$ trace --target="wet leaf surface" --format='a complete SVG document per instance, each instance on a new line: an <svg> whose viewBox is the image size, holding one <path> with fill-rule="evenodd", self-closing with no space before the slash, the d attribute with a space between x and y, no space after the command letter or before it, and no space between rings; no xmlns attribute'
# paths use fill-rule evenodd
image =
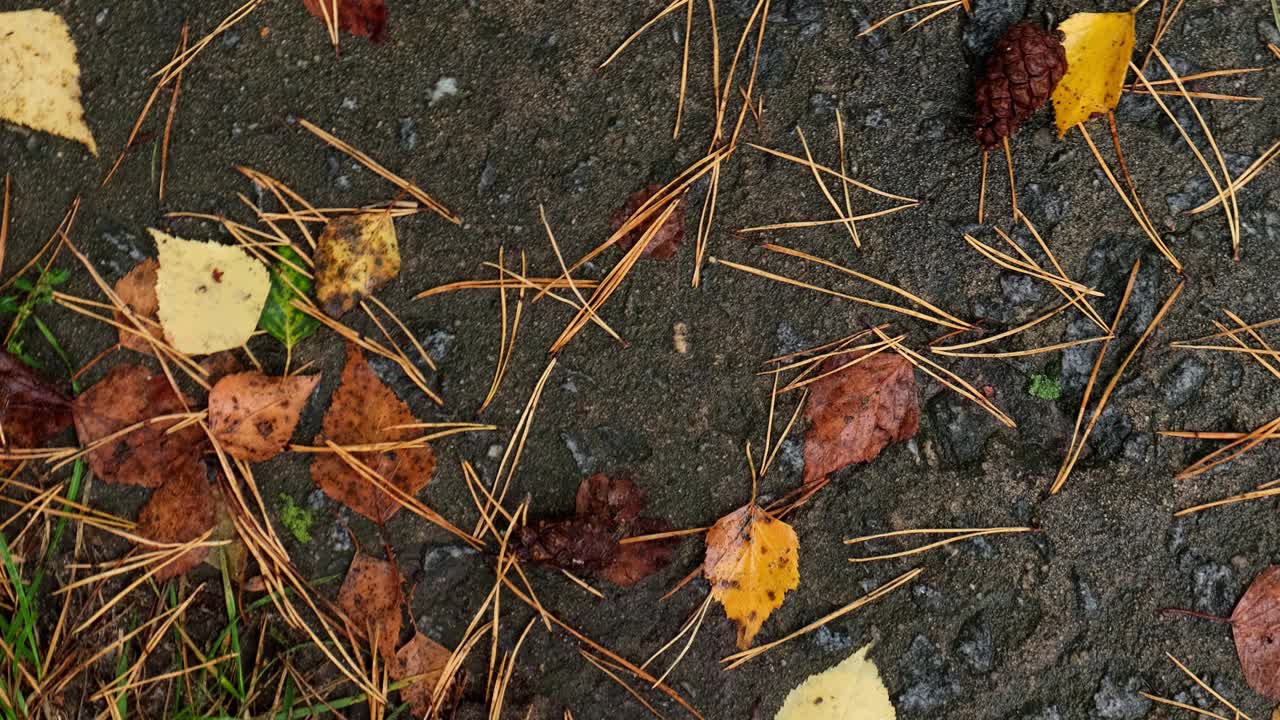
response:
<svg viewBox="0 0 1280 720"><path fill-rule="evenodd" d="M896 711L876 666L867 656L871 646L867 645L833 667L810 676L788 694L774 720L894 720Z"/></svg>
<svg viewBox="0 0 1280 720"><path fill-rule="evenodd" d="M393 218L387 213L362 213L357 215L340 216L329 221L317 242L316 265L315 269L317 298L324 312L337 319L360 303L362 298L373 293L398 275L401 263Z"/></svg>
<svg viewBox="0 0 1280 720"><path fill-rule="evenodd" d="M148 369L139 365L122 365L114 368L96 384L77 397L73 404L75 426L82 445L87 445L141 421L187 411L163 375L152 375ZM112 440L88 454L88 462L95 474L108 482L158 488L188 464L199 459L207 446L207 438L197 423L171 433L165 432L179 421L162 421L145 425Z"/></svg>
<svg viewBox="0 0 1280 720"><path fill-rule="evenodd" d="M1272 565L1261 572L1253 581L1234 609L1231 620L1237 652L1245 679L1253 690L1273 701L1280 701L1280 566Z"/></svg>
<svg viewBox="0 0 1280 720"><path fill-rule="evenodd" d="M798 557L798 538L790 526L753 504L742 508L720 519L707 533L704 574L710 583L712 596L722 604L727 616L738 625L737 644L740 649L748 648L768 616L782 604L785 594L799 586Z"/></svg>
<svg viewBox="0 0 1280 720"><path fill-rule="evenodd" d="M27 10L0 13L0 78L0 121L14 123L76 141L85 145L93 155L97 155L97 147L91 131L86 123L81 102L80 69L77 60L77 49L67 24L59 14L46 10Z"/></svg>
<svg viewBox="0 0 1280 720"><path fill-rule="evenodd" d="M576 516L566 518L537 520L521 529L517 537L517 551L522 559L578 573L595 574L619 586L627 587L664 568L670 562L675 546L675 539L623 544L619 542L622 538L661 532L670 528L665 521L638 517L645 504L645 493L627 476L612 477L599 473L583 479L576 494Z"/></svg>
<svg viewBox="0 0 1280 720"><path fill-rule="evenodd" d="M258 372L246 372L224 376L211 390L208 401L209 420L211 432L221 447L233 457L252 462L266 461L282 452L292 436L307 401L320 379L320 375L277 377L269 377Z"/></svg>
<svg viewBox="0 0 1280 720"><path fill-rule="evenodd" d="M658 260L669 260L676 255L684 239L687 207L686 199L682 195L677 202L677 207L653 236L642 254ZM610 220L612 232L619 230L635 212L662 188L656 184L650 184L628 196L623 206L613 212ZM624 251L630 250L643 236L648 224L643 222L641 226L629 232L617 241L617 246Z"/></svg>
<svg viewBox="0 0 1280 720"><path fill-rule="evenodd" d="M3 434L5 448L36 448L45 444L49 438L70 426L72 422L72 404L70 399L44 380L18 358L6 351L0 351L0 430Z"/></svg>
<svg viewBox="0 0 1280 720"><path fill-rule="evenodd" d="M197 459L192 459L174 468L174 473L165 484L153 492L150 498L138 513L138 534L156 542L171 543L184 543L195 539L215 527L217 520L215 492L208 480L204 463ZM185 573L199 565L210 554L210 547L199 547L186 552L173 561L156 571L156 580L162 580ZM148 547L143 550L155 550Z"/></svg>
<svg viewBox="0 0 1280 720"><path fill-rule="evenodd" d="M379 653L389 664L395 657L402 620L402 608L404 601L401 575L393 562L378 559L357 551L339 592L338 605L353 624L353 630L369 640L371 649L376 644Z"/></svg>
<svg viewBox="0 0 1280 720"><path fill-rule="evenodd" d="M341 383L324 417L321 433L314 443L322 446L327 439L341 446L361 445L408 440L418 436L418 431L393 427L417 422L407 405L376 377L364 356L356 346L349 345ZM401 508L401 504L392 496L369 482L335 453L320 453L311 462L312 479L328 496L377 523L385 523ZM430 483L436 464L435 455L428 446L379 452L354 452L354 456L384 479L409 495L414 495Z"/></svg>
<svg viewBox="0 0 1280 720"><path fill-rule="evenodd" d="M814 482L851 464L872 461L889 443L905 441L918 432L920 412L912 364L897 354L886 350L812 383L804 417L810 424L804 442L805 483ZM823 364L820 373L828 372L850 362L856 356L842 355L831 358Z"/></svg>
<svg viewBox="0 0 1280 720"><path fill-rule="evenodd" d="M298 269L304 267L300 255L290 247L281 247L278 253L290 262L277 261L270 271L271 283L266 303L259 321L260 327L282 343L290 351L300 342L313 334L319 328L319 321L293 305L294 299L311 292L313 281Z"/></svg>
<svg viewBox="0 0 1280 720"><path fill-rule="evenodd" d="M1052 94L1058 133L1061 137L1074 125L1115 109L1119 101L1135 42L1135 17L1133 12L1111 13L1075 13L1059 25L1068 62L1067 71Z"/></svg>
<svg viewBox="0 0 1280 720"><path fill-rule="evenodd" d="M242 248L213 242L192 241L168 235L152 229L151 233L157 244L159 266L157 273L158 316L166 336L175 349L187 354L200 355L236 348L245 344L256 328L270 288L270 280L266 267Z"/></svg>
<svg viewBox="0 0 1280 720"><path fill-rule="evenodd" d="M158 312L159 304L156 292L157 273L159 265L155 259L148 259L139 263L116 283L113 289L135 317L149 319L157 324L144 328L155 338L163 340L164 334L158 323ZM120 344L129 349L146 354L153 354L151 346L144 338L134 333L121 329L117 329ZM116 321L127 327L133 327L121 312L113 310L113 316Z"/></svg>
<svg viewBox="0 0 1280 720"><path fill-rule="evenodd" d="M388 11L384 0L336 0L338 26L341 31L360 37L367 37L374 43L385 40ZM301 0L310 13L318 18L324 19L327 13L331 14L335 4L334 0ZM323 11L320 3L324 4Z"/></svg>
<svg viewBox="0 0 1280 720"><path fill-rule="evenodd" d="M411 714L415 717L425 717L430 708L433 691L451 656L452 652L421 632L417 632L414 637L396 652L395 659L389 666L389 673L393 680L398 681L412 676L423 675L421 679L401 688L400 693L402 700L409 704Z"/></svg>

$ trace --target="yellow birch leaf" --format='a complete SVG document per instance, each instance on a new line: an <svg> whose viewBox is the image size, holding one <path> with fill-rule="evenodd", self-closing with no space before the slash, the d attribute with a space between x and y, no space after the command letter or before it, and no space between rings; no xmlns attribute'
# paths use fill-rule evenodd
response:
<svg viewBox="0 0 1280 720"><path fill-rule="evenodd" d="M375 212L336 217L328 222L317 243L316 266L316 292L322 308L327 314L336 319L360 303L361 299L377 290L398 275L401 263L393 220L389 213Z"/></svg>
<svg viewBox="0 0 1280 720"><path fill-rule="evenodd" d="M748 648L767 617L782 604L785 593L799 587L798 540L793 528L772 516L757 505L750 504L720 519L707 534L703 571L711 586L712 596L722 604L728 617L738 625L737 644L740 649Z"/></svg>
<svg viewBox="0 0 1280 720"><path fill-rule="evenodd" d="M181 352L194 355L209 354L242 346L255 330L270 288L269 274L263 264L238 247L209 242L185 240L151 229L151 233L157 244L159 264L156 287L159 321L170 343Z"/></svg>
<svg viewBox="0 0 1280 720"><path fill-rule="evenodd" d="M82 143L96 156L96 143L85 121L80 89L80 71L76 58L76 47L65 22L58 14L45 10L28 10L0 13L0 120L13 123Z"/></svg>
<svg viewBox="0 0 1280 720"><path fill-rule="evenodd" d="M896 711L875 664L866 656L871 646L867 645L834 667L812 675L788 694L774 720L896 720Z"/></svg>
<svg viewBox="0 0 1280 720"><path fill-rule="evenodd" d="M1059 25L1067 58L1067 71L1052 94L1059 138L1077 124L1088 120L1093 116L1113 110L1119 101L1135 41L1135 27L1134 12L1113 13L1075 13Z"/></svg>

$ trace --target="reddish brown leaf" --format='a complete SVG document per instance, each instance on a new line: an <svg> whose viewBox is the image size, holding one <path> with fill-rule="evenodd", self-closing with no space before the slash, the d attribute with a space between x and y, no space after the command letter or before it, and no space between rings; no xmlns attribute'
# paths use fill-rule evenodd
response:
<svg viewBox="0 0 1280 720"><path fill-rule="evenodd" d="M394 660L389 666L388 671L392 679L398 681L408 677L422 675L421 679L400 688L401 699L410 705L410 715L414 717L426 717L430 709L433 691L451 656L452 652L419 631L415 636L397 651Z"/></svg>
<svg viewBox="0 0 1280 720"><path fill-rule="evenodd" d="M192 459L174 468L174 473L163 486L153 492L150 498L138 513L138 534L153 541L167 543L184 543L195 539L213 528L217 520L214 491L208 480L204 463L197 459ZM201 563L209 554L209 547L199 547L186 552L170 563L158 569L155 576L157 580L163 580L187 572Z"/></svg>
<svg viewBox="0 0 1280 720"><path fill-rule="evenodd" d="M302 0L305 7L313 15L323 20L327 14L331 18L336 3L339 29L356 36L365 37L376 43L385 40L388 11L384 0L329 0Z"/></svg>
<svg viewBox="0 0 1280 720"><path fill-rule="evenodd" d="M357 551L339 593L338 604L353 625L353 630L370 641L371 648L375 642L380 655L389 663L395 658L402 620L402 607L404 600L400 573L393 562L376 559Z"/></svg>
<svg viewBox="0 0 1280 720"><path fill-rule="evenodd" d="M407 405L377 379L360 350L355 345L348 345L347 360L340 385L323 420L322 431L314 443L322 446L326 439L343 446L360 445L408 440L418 435L416 430L390 428L417 422ZM321 453L312 460L311 471L312 479L328 496L380 524L387 522L402 507L399 501L364 478L335 453ZM408 495L416 494L430 483L435 465L435 455L428 446L381 452L354 452L354 456L384 479Z"/></svg>
<svg viewBox="0 0 1280 720"><path fill-rule="evenodd" d="M158 263L156 259L148 259L139 263L116 283L114 290L135 317L152 320L154 325L143 325L145 329L155 338L163 340L163 331L159 324L158 315L159 304L156 290ZM146 354L153 354L150 343L140 335L118 328L119 343L124 347ZM134 327L120 311L113 311L115 321L127 327Z"/></svg>
<svg viewBox="0 0 1280 720"><path fill-rule="evenodd" d="M204 369L207 374L206 381L211 384L215 384L228 375L244 371L245 366L232 351L221 351L202 358L199 362L200 367Z"/></svg>
<svg viewBox="0 0 1280 720"><path fill-rule="evenodd" d="M618 586L628 587L664 568L670 563L677 544L677 537L636 543L620 544L618 551L611 562L600 571L600 576ZM627 535L636 536L664 532L671 529L669 523L661 520L648 518L639 518L631 527L632 531Z"/></svg>
<svg viewBox="0 0 1280 720"><path fill-rule="evenodd" d="M75 425L81 443L86 445L142 421L162 416L187 412L180 397L175 394L164 375L152 376L146 368L138 365L123 365L115 367L100 381L76 398L73 404ZM94 473L108 482L137 485L154 488L162 485L185 465L199 459L207 446L207 439L197 423L172 433L165 432L179 421L150 423L118 437L88 454L88 461Z"/></svg>
<svg viewBox="0 0 1280 720"><path fill-rule="evenodd" d="M1253 690L1273 701L1280 701L1280 565L1272 565L1261 572L1253 581L1234 609L1231 620L1237 653L1245 679Z"/></svg>
<svg viewBox="0 0 1280 720"><path fill-rule="evenodd" d="M612 478L602 473L598 473L584 479L580 484L576 497L576 513L580 516L602 519L606 524L624 529L637 519L643 509L646 500L644 492L637 486L631 478L624 475Z"/></svg>
<svg viewBox="0 0 1280 720"><path fill-rule="evenodd" d="M683 194L677 202L677 206L651 239L642 254L660 260L667 260L674 257L684 239L687 207ZM660 190L661 186L652 183L628 196L623 206L615 210L611 216L611 230L618 231L637 210ZM624 251L630 250L642 237L648 226L647 222L632 230L618 240L617 244ZM651 220L657 220L656 214Z"/></svg>
<svg viewBox="0 0 1280 720"><path fill-rule="evenodd" d="M884 351L812 383L804 415L811 425L804 439L805 483L813 482L848 465L872 460L890 443L903 441L913 436L919 428L919 406L912 364L893 351ZM819 372L827 372L848 363L858 356L850 354L833 357L824 363Z"/></svg>
<svg viewBox="0 0 1280 720"><path fill-rule="evenodd" d="M71 401L55 388L37 375L17 357L5 351L0 351L0 431L3 435L4 449L40 447L51 437L67 428L72 422Z"/></svg>
<svg viewBox="0 0 1280 720"><path fill-rule="evenodd" d="M645 495L632 480L624 476L613 478L597 473L581 481L576 498L576 516L568 518L539 520L522 528L517 538L516 551L522 559L579 573L596 574L617 585L628 586L667 566L674 550L674 540L668 540L622 545L619 541L622 537L652 533L669 529L663 521L639 517L645 502Z"/></svg>
<svg viewBox="0 0 1280 720"><path fill-rule="evenodd" d="M278 455L289 441L297 425L303 408L319 380L319 375L304 376L270 377L258 372L245 372L226 376L217 382L209 393L208 408L211 432L221 447L233 457L252 462L262 462Z"/></svg>

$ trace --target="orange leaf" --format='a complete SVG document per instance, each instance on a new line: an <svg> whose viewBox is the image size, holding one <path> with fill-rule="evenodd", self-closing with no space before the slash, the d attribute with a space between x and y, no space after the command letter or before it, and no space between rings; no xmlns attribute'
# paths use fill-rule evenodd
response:
<svg viewBox="0 0 1280 720"><path fill-rule="evenodd" d="M319 380L319 375L303 376L295 375L281 378L269 377L257 372L247 372L224 376L210 391L208 405L211 432L223 449L233 457L252 462L265 461L279 454L291 438L303 408Z"/></svg>
<svg viewBox="0 0 1280 720"><path fill-rule="evenodd" d="M389 664L395 657L395 646L398 641L402 619L401 607L404 601L400 573L393 562L376 559L357 551L339 593L338 604L353 625L353 629L370 641L371 647L375 640L378 652Z"/></svg>
<svg viewBox="0 0 1280 720"><path fill-rule="evenodd" d="M813 382L804 415L811 424L804 440L805 483L814 482L848 465L872 460L890 443L903 441L913 436L919 428L919 404L912 365L904 358L890 350L865 358L856 364ZM826 372L849 363L858 355L839 355L826 361L819 372Z"/></svg>
<svg viewBox="0 0 1280 720"><path fill-rule="evenodd" d="M340 385L323 420L322 433L316 440L316 445L323 445L326 438L339 445L359 445L408 440L417 435L413 429L390 429L396 426L418 422L407 405L375 377L360 349L348 344L347 359ZM312 459L311 470L313 481L330 497L379 524L385 524L400 508L402 504L386 492L370 483L335 453L323 453ZM357 452L351 453L385 480L409 495L416 494L430 483L435 465L434 452L426 446L379 452Z"/></svg>
<svg viewBox="0 0 1280 720"><path fill-rule="evenodd" d="M193 540L214 527L216 520L216 509L213 489L208 480L204 462L193 459L175 468L175 474L161 487L153 493L138 515L138 534L153 541L165 543L183 543ZM209 555L210 548L198 546L156 571L155 578L160 581L185 573L197 566Z"/></svg>
<svg viewBox="0 0 1280 720"><path fill-rule="evenodd" d="M142 421L162 416L187 412L183 399L176 395L164 375L152 376L145 367L138 365L122 365L114 368L100 381L76 398L73 404L73 412L77 433L81 442L86 445ZM108 482L136 485L154 488L162 485L172 476L182 471L185 465L199 459L208 440L198 424L193 424L172 433L167 432L178 420L150 423L120 436L89 453L88 462L94 473Z"/></svg>
<svg viewBox="0 0 1280 720"><path fill-rule="evenodd" d="M707 533L703 572L710 583L712 596L722 604L728 617L738 625L737 644L740 649L748 648L767 617L782 604L786 592L796 589L799 584L797 535L789 525L773 517L757 505L750 504L720 519Z"/></svg>
<svg viewBox="0 0 1280 720"><path fill-rule="evenodd" d="M158 323L158 312L159 304L156 292L157 272L160 264L154 259L148 259L139 263L116 283L114 290L135 317L149 319L157 324L143 327L156 339L164 340L163 331ZM118 328L119 343L124 347L145 354L153 354L151 346L145 339L134 333ZM120 311L113 311L114 320L127 327L134 327Z"/></svg>
<svg viewBox="0 0 1280 720"><path fill-rule="evenodd" d="M305 7L313 15L322 19L327 15L331 18L336 5L338 25L340 29L355 36L366 37L376 43L385 39L388 11L385 5L385 0L302 0Z"/></svg>
<svg viewBox="0 0 1280 720"><path fill-rule="evenodd" d="M397 681L413 676L424 676L420 679L401 688L400 692L402 700L410 705L410 715L414 717L425 717L430 709L434 689L452 654L450 650L418 631L414 637L396 652L395 659L389 666L388 671L391 677Z"/></svg>

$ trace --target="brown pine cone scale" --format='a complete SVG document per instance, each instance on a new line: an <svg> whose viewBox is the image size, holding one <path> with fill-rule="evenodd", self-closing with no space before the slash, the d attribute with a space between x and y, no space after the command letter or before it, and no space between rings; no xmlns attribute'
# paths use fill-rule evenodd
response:
<svg viewBox="0 0 1280 720"><path fill-rule="evenodd" d="M1067 63L1065 50L1056 31L1047 31L1032 23L1023 22L1014 25L1002 36L986 59L984 69L976 84L975 136L984 151L996 148L1047 101L1066 71Z"/></svg>

